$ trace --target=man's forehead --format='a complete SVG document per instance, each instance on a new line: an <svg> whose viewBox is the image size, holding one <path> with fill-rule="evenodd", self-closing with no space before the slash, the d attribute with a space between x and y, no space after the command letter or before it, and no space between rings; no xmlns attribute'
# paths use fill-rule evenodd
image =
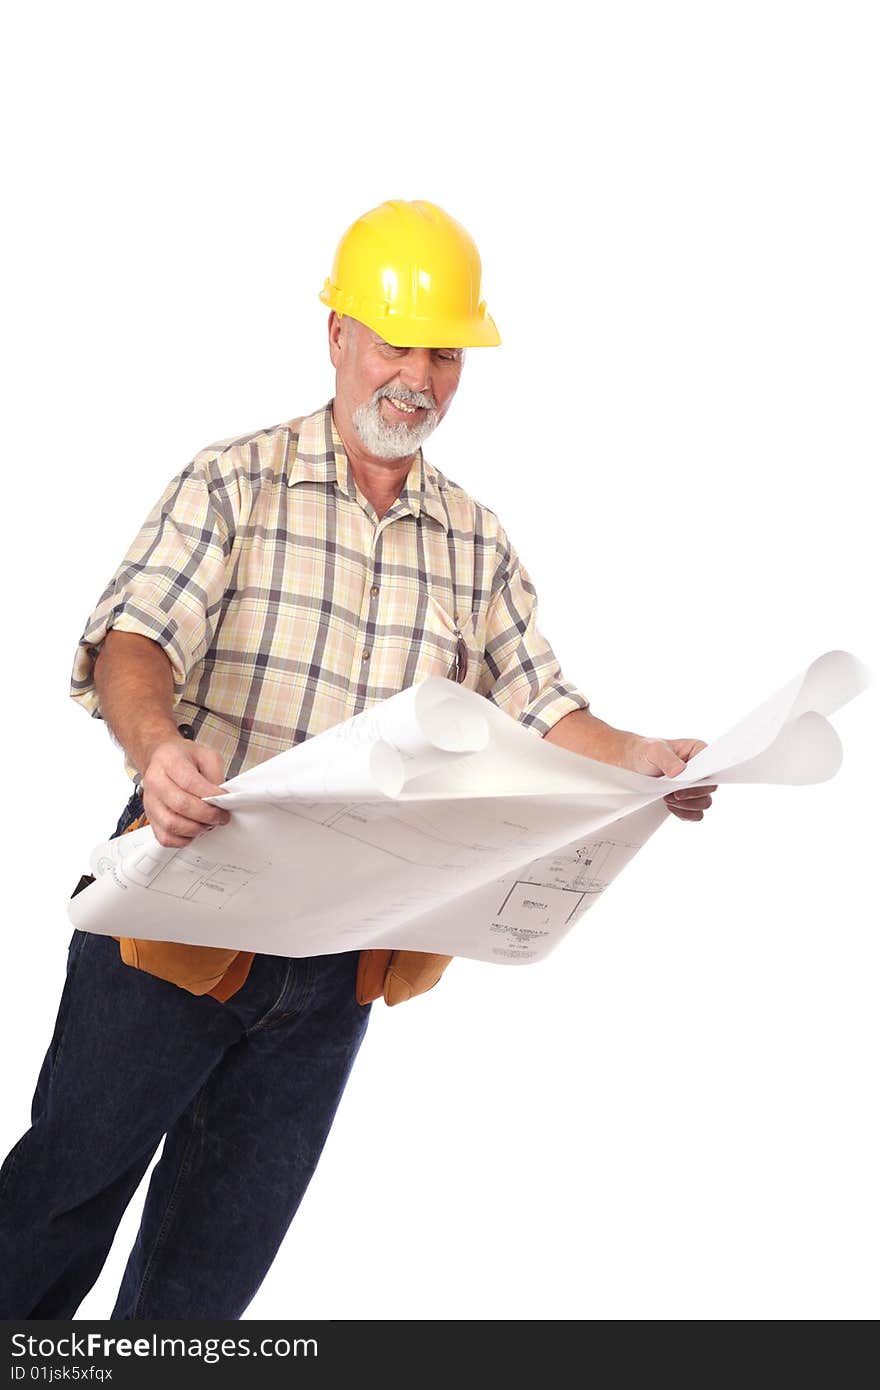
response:
<svg viewBox="0 0 880 1390"><path fill-rule="evenodd" d="M348 316L358 331L367 335L368 339L373 345L385 347L395 347L405 351L411 350L411 345L396 345L391 343L367 325L352 317ZM466 349L459 347L454 348L437 346L429 349L433 352L440 351L453 352L463 358Z"/></svg>
<svg viewBox="0 0 880 1390"><path fill-rule="evenodd" d="M407 351L412 350L412 345L395 345L390 343L378 334L373 329L367 329L371 337L376 345L393 347L398 346L403 350ZM440 351L454 352L460 354L464 354L464 348L443 346L438 345L429 349L433 352Z"/></svg>

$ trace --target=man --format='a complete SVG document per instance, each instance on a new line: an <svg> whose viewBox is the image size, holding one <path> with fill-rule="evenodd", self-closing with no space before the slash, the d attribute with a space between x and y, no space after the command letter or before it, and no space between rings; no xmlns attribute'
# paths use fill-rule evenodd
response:
<svg viewBox="0 0 880 1390"><path fill-rule="evenodd" d="M138 784L116 833L147 818L162 845L183 847L229 817L205 800L222 781L432 674L461 680L537 733L580 753L644 773L676 775L703 742L641 738L596 719L537 629L535 588L496 516L425 461L420 448L447 412L460 382L466 348L501 341L480 295L480 256L465 230L434 204L391 202L359 218L343 238L321 297L329 307L329 348L336 376L335 398L315 414L206 448L172 481L138 534L87 623L74 664L72 695L111 729ZM350 952L301 959L73 932L56 1028L33 1095L32 1123L0 1169L0 1313L7 1317L70 1318L99 1275L124 1210L165 1135L112 1318L239 1318L264 1279L312 1176L367 1025L372 997L408 997L435 982L447 958L430 957L422 975L417 952L400 968L404 994L388 994L389 953ZM666 797L681 818L701 819L712 787Z"/></svg>

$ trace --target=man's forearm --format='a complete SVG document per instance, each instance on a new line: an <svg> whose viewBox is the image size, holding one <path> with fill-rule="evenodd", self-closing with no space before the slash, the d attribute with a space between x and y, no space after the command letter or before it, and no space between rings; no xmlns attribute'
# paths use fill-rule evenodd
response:
<svg viewBox="0 0 880 1390"><path fill-rule="evenodd" d="M177 735L177 726L172 715L174 689L171 665L161 647L150 639L137 634L111 630L105 639L95 665L95 684L102 716L135 768L143 775L153 751L158 744Z"/></svg>
<svg viewBox="0 0 880 1390"><path fill-rule="evenodd" d="M620 766L627 766L632 748L639 735L614 728L595 716L588 710L579 709L570 712L555 724L544 737L546 741L553 743L597 761Z"/></svg>

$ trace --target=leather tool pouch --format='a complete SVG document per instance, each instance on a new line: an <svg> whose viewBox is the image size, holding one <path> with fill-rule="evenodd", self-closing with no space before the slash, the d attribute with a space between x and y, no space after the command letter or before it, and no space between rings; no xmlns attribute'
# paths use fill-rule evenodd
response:
<svg viewBox="0 0 880 1390"><path fill-rule="evenodd" d="M357 998L359 1003L365 1004L381 996L389 1006L403 1002L434 987L453 957L412 951L368 949L361 951L357 975Z"/></svg>

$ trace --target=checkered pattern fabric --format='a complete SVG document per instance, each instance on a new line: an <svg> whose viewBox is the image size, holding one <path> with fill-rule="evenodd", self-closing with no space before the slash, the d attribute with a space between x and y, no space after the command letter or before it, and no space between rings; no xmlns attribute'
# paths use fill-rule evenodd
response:
<svg viewBox="0 0 880 1390"><path fill-rule="evenodd" d="M402 492L381 519L356 484L333 420L332 401L314 414L205 447L169 484L142 526L85 625L72 668L71 696L96 718L101 716L93 680L93 662L108 629L139 633L157 642L168 656L174 674L177 721L191 725L197 739L221 751L228 778L432 675L460 680L539 735L587 700L562 674L555 655L536 625L536 590L496 515L416 454Z"/></svg>

